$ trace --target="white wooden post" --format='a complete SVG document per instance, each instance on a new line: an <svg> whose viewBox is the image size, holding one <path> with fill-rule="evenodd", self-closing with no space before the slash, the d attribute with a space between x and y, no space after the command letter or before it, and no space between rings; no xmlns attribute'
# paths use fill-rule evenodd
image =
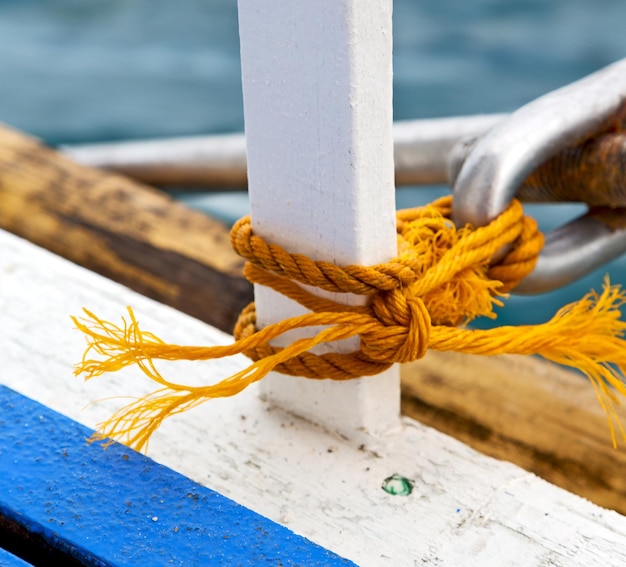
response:
<svg viewBox="0 0 626 567"><path fill-rule="evenodd" d="M253 227L258 234L290 251L341 264L372 264L388 260L396 254L392 117L392 0L362 2L355 0L238 0L250 201ZM380 375L347 382L315 381L275 374L267 378L262 387L265 396L283 408L351 438L384 433L399 422L399 374L395 368ZM271 291L257 285L255 293L260 326L304 312L301 307ZM334 296L344 302L358 303L362 298L340 294ZM354 350L358 341L351 340L332 348Z"/></svg>

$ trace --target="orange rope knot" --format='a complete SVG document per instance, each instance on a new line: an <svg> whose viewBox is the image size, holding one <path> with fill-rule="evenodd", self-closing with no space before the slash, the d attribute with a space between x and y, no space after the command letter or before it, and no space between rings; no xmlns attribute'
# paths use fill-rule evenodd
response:
<svg viewBox="0 0 626 567"><path fill-rule="evenodd" d="M283 373L311 378L326 378L341 380L376 374L396 362L408 362L421 358L429 347L431 325L459 325L480 315L494 318L493 305L502 305L495 296L513 287L534 268L543 240L535 221L523 216L522 206L517 201L487 229L457 229L450 220L451 200L450 196L425 207L398 212L398 257L384 264L368 267L354 265L341 267L328 262L314 261L303 255L291 254L253 234L249 217L242 218L231 230L231 243L235 251L248 261L244 273L251 282L268 286L317 313L332 312L355 313L348 319L361 339L360 350L349 354L333 353L318 355L305 352L273 369ZM329 291L368 295L372 298L367 307L353 307L314 296L293 281ZM486 269L493 254L503 246L514 243L514 250L497 266L503 281L495 281ZM235 339L247 337L256 331L253 307L249 308L235 328ZM266 344L244 351L253 361L268 357L281 350ZM330 319L320 319L318 324L334 324Z"/></svg>
<svg viewBox="0 0 626 567"><path fill-rule="evenodd" d="M86 334L89 346L76 371L89 378L136 363L161 389L118 411L101 428L96 438L116 438L138 449L145 447L151 434L165 418L213 398L234 395L273 371L316 379L344 380L376 374L397 362L409 362L423 357L428 348L441 351L452 350L476 354L538 354L550 360L582 369L590 379L608 416L612 434L615 420L615 391L626 395L622 372L626 364L625 323L621 321L619 308L626 300L619 288L606 285L602 294L590 293L580 301L562 309L548 322L541 325L472 330L464 326L477 316L496 317L493 306L502 306L501 298L533 269L544 241L535 221L524 216L521 204L516 201L488 226L456 228L450 218L451 196L427 206L398 212L398 256L389 262L373 266L341 266L290 253L254 234L248 216L237 222L231 232L232 247L247 261L244 274L253 283L268 286L306 307L310 312L257 330L253 303L241 313L234 332L236 343L227 346L193 347L166 344L152 334L140 330L130 307L130 321L118 327L86 311L87 319L73 321ZM198 387L175 384L161 377L152 360L205 360L244 353L254 361L249 367L214 385ZM299 284L316 287L328 291L370 296L366 306L350 306L313 295ZM361 347L356 352L315 354L309 351L317 345L359 335ZM297 340L285 348L272 346L271 341L293 329L322 326L314 336ZM512 249L498 265L490 266L491 257L505 246Z"/></svg>

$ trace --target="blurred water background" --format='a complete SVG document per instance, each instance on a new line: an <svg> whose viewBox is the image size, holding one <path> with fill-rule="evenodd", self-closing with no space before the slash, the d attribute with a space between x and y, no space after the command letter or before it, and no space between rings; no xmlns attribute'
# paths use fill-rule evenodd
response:
<svg viewBox="0 0 626 567"><path fill-rule="evenodd" d="M243 131L243 118L236 0L0 0L0 121L35 135L52 145ZM540 95L579 78L626 56L626 2L622 0L395 0L394 5L394 115L396 120L511 111ZM579 298L592 287L599 289L607 271L614 283L626 283L625 258L562 290L536 297L514 297L500 314L498 323L532 323L546 320L562 304ZM246 212L246 194L191 195L181 195L191 205L231 220ZM543 229L550 229L585 210L580 205L529 206ZM399 208L423 204L447 188L402 189L396 194Z"/></svg>

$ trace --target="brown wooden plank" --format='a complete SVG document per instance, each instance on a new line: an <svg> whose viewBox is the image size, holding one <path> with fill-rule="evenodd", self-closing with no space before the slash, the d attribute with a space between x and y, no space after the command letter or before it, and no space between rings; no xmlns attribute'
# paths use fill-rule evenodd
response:
<svg viewBox="0 0 626 567"><path fill-rule="evenodd" d="M231 331L238 312L252 299L252 287L241 277L242 261L230 249L228 229L222 224L171 199L167 194L117 175L78 165L30 137L0 125L0 228L10 231L77 263L226 331Z"/></svg>
<svg viewBox="0 0 626 567"><path fill-rule="evenodd" d="M618 436L619 449L613 449L607 419L587 378L534 357L506 356L484 357L454 353L429 352L425 359L402 366L402 411L406 414L462 441L487 455L513 462L553 483L603 506L626 514L626 442ZM623 406L618 409L621 420L626 425L626 410Z"/></svg>

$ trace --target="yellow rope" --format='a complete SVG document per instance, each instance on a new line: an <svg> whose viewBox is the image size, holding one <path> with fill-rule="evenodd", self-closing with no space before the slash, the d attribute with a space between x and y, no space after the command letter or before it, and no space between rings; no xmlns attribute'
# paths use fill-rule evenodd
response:
<svg viewBox="0 0 626 567"><path fill-rule="evenodd" d="M139 450L146 448L150 437L166 417L188 410L212 398L233 396L273 371L315 379L343 380L376 374L393 364L419 359L429 349L487 355L504 354L538 354L549 360L581 369L589 378L608 417L615 446L614 422L622 430L615 409L616 393L626 395L623 372L626 367L625 323L621 321L619 308L626 302L626 294L606 282L602 294L590 293L576 303L564 307L546 324L471 331L463 326L477 316L495 317L493 305L503 305L500 299L533 269L544 240L533 220L523 216L522 206L516 201L488 226L475 229L468 226L457 229L450 219L451 198L443 198L428 206L398 212L398 256L389 262L373 266L341 266L286 252L282 247L267 243L253 233L249 218L240 219L231 232L233 249L248 261L244 273L251 282L268 286L305 306L310 312L256 330L254 304L249 305L241 314L235 329L235 344L224 346L186 346L167 344L153 334L141 330L130 306L127 319L118 327L85 310L86 317L72 320L86 336L89 344L75 374L85 373L87 379L136 363L149 378L161 385L160 389L119 410L100 427L95 439L117 439ZM207 360L229 356L243 352L253 360L252 365L214 385L196 387L173 383L165 379L155 367L153 360ZM369 295L367 306L349 306L308 293L299 283L330 291ZM351 353L312 354L310 350L317 345L359 335L360 349ZM289 331L302 327L324 327L312 337L300 339L285 347L271 347L271 341ZM495 252L510 245L513 249L497 266L488 265Z"/></svg>

